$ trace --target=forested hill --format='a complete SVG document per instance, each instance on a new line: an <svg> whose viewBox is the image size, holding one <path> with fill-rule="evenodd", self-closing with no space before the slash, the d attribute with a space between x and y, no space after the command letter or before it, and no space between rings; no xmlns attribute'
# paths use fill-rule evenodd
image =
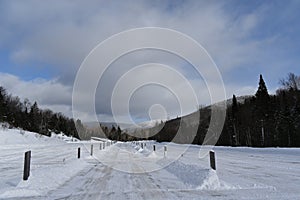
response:
<svg viewBox="0 0 300 200"><path fill-rule="evenodd" d="M39 109L37 102L32 103L27 99L21 101L19 97L8 94L4 87L0 87L0 122L2 125L19 128L29 131L38 133L49 137L53 133L63 133L68 136L72 136L82 140L89 140L93 136L100 137L104 137L103 132L108 137L115 138L117 139L122 137L114 137L117 135L121 135L121 130L118 126L114 127L106 127L105 125L101 125L101 130L98 128L93 129L83 125L80 119L75 120L67 117L61 113L56 113L48 109Z"/></svg>
<svg viewBox="0 0 300 200"><path fill-rule="evenodd" d="M59 133L62 132L68 136L72 136L78 138L78 133L77 133L74 120L69 118L65 116L61 113L56 113L48 109L43 110L39 108L36 102L32 103L27 99L21 101L19 97L8 94L4 88L0 86L0 122L5 122L9 124L9 126L14 127L22 128L24 130L35 132L43 135L50 136L51 132ZM77 123L81 123L78 120Z"/></svg>
<svg viewBox="0 0 300 200"><path fill-rule="evenodd" d="M234 94L227 107L225 123L217 145L232 146L274 147L300 147L300 77L290 73L287 78L280 81L282 87L277 90L275 95L270 95L262 76L260 75L258 88L256 93L251 96L246 96L242 98L237 98ZM201 108L196 112L186 116L159 123L156 126L138 131L134 136L123 131L118 127L112 127L111 129L101 125L102 130L96 129L88 129L82 125L80 120L75 121L67 117L60 113L55 113L47 109L45 110L39 109L36 102L32 104L27 100L21 101L19 98L8 95L4 88L0 87L0 122L7 122L12 126L46 135L50 135L51 131L58 133L62 132L67 135L76 137L82 139L90 139L91 136L103 136L103 132L109 139L126 141L142 139L146 139L157 140L158 142L167 141L171 141L179 143L187 143L202 144L207 132L209 126L211 114L211 106ZM198 130L193 136L192 130Z"/></svg>
<svg viewBox="0 0 300 200"><path fill-rule="evenodd" d="M227 146L242 146L265 147L300 147L300 77L290 73L287 78L280 81L282 87L276 92L276 95L269 95L267 88L262 76L260 75L258 90L255 95L249 96L242 102L238 102L236 97L233 94L232 103L227 106L226 118L223 130L217 144ZM189 128L193 128L195 122L188 119L191 115L171 120L166 122L160 132L150 139L161 141L172 141L179 130L180 122L187 128L183 128L184 133L182 139L176 139L175 142L186 143L189 137ZM200 108L199 128L193 142L195 144L202 144L209 126L211 109L210 107Z"/></svg>

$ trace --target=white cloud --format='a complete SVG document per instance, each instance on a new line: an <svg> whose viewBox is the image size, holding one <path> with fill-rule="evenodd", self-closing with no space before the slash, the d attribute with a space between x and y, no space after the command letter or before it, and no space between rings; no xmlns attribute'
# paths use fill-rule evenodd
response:
<svg viewBox="0 0 300 200"><path fill-rule="evenodd" d="M22 99L28 98L31 101L37 101L38 104L42 106L46 105L59 106L69 106L71 103L71 95L72 91L70 86L63 85L55 80L36 79L29 81L22 80L18 77L13 75L8 74L0 73L0 85L7 89L10 94L17 95Z"/></svg>
<svg viewBox="0 0 300 200"><path fill-rule="evenodd" d="M253 42L244 37L258 22L255 12L241 17L243 20L236 20L223 10L222 3L217 2L211 3L204 3L197 1L187 1L181 4L169 2L164 3L155 1L154 3L147 1L124 1L112 2L102 1L76 2L71 4L66 1L61 1L50 5L36 1L16 2L12 1L6 13L4 27L8 27L17 33L10 36L12 40L17 40L13 47L12 58L16 61L33 60L56 64L59 67L64 66L68 66L72 71L77 69L83 59L93 47L111 35L120 31L136 27L151 26L158 26L170 28L189 34L199 42L205 46L217 61L221 68L235 67L239 64L247 61L250 56L246 56L258 50ZM18 31L27 33L18 38L13 37L18 35ZM32 12L32 6L33 2L35 12ZM173 3L175 8L169 6ZM9 24L14 24L13 28Z"/></svg>
<svg viewBox="0 0 300 200"><path fill-rule="evenodd" d="M55 80L36 79L29 81L25 81L13 75L0 73L0 85L7 89L8 92L18 96L22 99L28 98L31 102L36 101L42 109L50 109L54 111L63 113L69 117L73 117L73 112L71 108L71 104L72 92L71 87L63 85ZM149 86L142 87L134 93L129 103L129 107L132 115L131 118L140 120L149 117L149 111L151 111L151 107L156 104L162 105L167 112L167 117L175 117L180 115L180 105L177 98L170 92L169 88L164 88L159 86L147 85ZM96 95L96 102L100 100L101 103L96 105L99 111L97 114L100 121L112 121L113 119L110 109L110 91L105 91L107 92L105 101L101 101L101 97L104 97L100 90L100 95ZM189 80L196 93L199 103L207 105L211 103L210 95L203 80ZM172 88L176 88L180 93L181 98L184 97L183 102L193 102L189 93L186 89L186 86L180 82L175 77L169 76L163 76L166 74L158 74L154 71L150 71L155 75L157 79L169 79L172 84ZM226 87L229 99L233 93L241 95L252 94L256 89L250 86L241 88L234 86ZM93 121L94 119L92 114L78 110L74 110L76 116L80 116L81 121ZM188 110L184 110L184 115L197 109L197 105L190 104ZM119 119L128 120L125 112L118 116ZM147 76L149 76L149 72L142 74L135 74L142 79ZM215 92L221 89L217 86L211 86ZM162 118L165 118L166 113L160 112ZM123 94L119 94L122 96L126 96L126 90ZM123 99L118 100L122 101Z"/></svg>
<svg viewBox="0 0 300 200"><path fill-rule="evenodd" d="M56 111L60 110L68 115L71 114L72 87L74 76L84 58L97 44L113 34L132 28L147 26L156 26L170 28L180 31L189 35L205 47L217 64L224 77L245 63L254 62L260 59L264 50L263 46L268 41L262 40L252 40L249 35L261 21L261 10L243 14L237 19L224 9L224 2L216 1L211 2L187 1L180 3L173 1L76 1L56 1L49 4L34 0L25 2L19 1L8 1L2 4L7 9L1 13L0 45L9 47L11 59L19 64L31 62L40 62L54 67L59 73L60 77L50 80L38 79L30 81L24 81L18 77L6 74L0 74L0 84L7 88L12 93L39 103L43 107L49 107ZM193 72L184 68L185 62L173 56L157 53L151 54L135 52L135 56L127 55L128 57L112 65L99 86L96 96L96 105L100 119L111 120L110 100L111 92L115 83L128 69L139 64L143 64L154 60L171 66L178 70L187 77L197 93L200 104L210 104L210 97L205 85L199 77L195 79ZM132 104L132 114L136 117L145 117L147 108L157 100L175 115L178 106L170 93L159 90L155 91L151 87L135 95ZM225 86L228 98L234 93L238 95L253 94L255 87L243 84L238 86L234 83L228 81ZM91 113L84 113L85 98L89 98L82 90L82 110L75 110L81 115L83 120L91 120ZM179 90L185 92L185 87L168 75L164 75L159 78L168 80ZM89 80L91 75L86 77L86 86L90 85ZM213 85L211 87L216 91L223 89ZM150 73L139 74L140 77L147 77ZM191 97L184 95L187 99ZM156 76L160 76L152 72Z"/></svg>

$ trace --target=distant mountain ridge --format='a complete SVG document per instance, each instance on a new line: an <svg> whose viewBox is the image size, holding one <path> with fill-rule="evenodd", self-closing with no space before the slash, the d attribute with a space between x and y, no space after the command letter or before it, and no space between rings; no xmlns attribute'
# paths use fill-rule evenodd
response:
<svg viewBox="0 0 300 200"><path fill-rule="evenodd" d="M98 126L99 124L100 123L102 127L103 126L104 126L108 128L117 127L119 126L121 129L126 129L132 127L132 124L122 123L108 122L84 122L83 124L88 128L94 128Z"/></svg>
<svg viewBox="0 0 300 200"><path fill-rule="evenodd" d="M122 130L126 131L131 132L135 130L152 128L154 127L162 121L165 122L165 120L158 119L158 120L145 121L137 124L138 125L126 123L106 122L84 122L83 124L88 128L93 128L97 127L99 123L103 126L110 128L115 127L115 128L119 126ZM237 97L237 102L240 103L244 103L245 99L250 98L253 96L251 95L247 95L243 96ZM226 101L226 105L228 106L232 105L232 98L225 100ZM191 114L188 114L179 118L185 118L191 115L193 115L193 113L189 113ZM224 101L223 101L213 104L214 105L220 105L224 103ZM168 120L168 121L172 121L177 119L176 118ZM212 106L213 105L208 105L210 106L205 106L208 108Z"/></svg>

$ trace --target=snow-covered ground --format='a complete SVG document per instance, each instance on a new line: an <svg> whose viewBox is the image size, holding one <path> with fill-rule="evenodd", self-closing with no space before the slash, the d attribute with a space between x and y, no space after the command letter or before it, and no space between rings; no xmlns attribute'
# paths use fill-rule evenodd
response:
<svg viewBox="0 0 300 200"><path fill-rule="evenodd" d="M152 141L146 141L142 150L141 144L128 142L124 143L119 142L100 151L100 141L93 141L93 156L90 156L90 150L91 142L80 142L62 135L54 135L50 138L40 136L34 133L17 130L0 130L0 199L279 199L300 199L300 149L265 148L267 149L244 148L214 147L217 163L217 171L210 170L207 156L200 159L199 154L200 146L192 145L193 146L162 143L156 143ZM24 151L32 150L31 173L28 181L22 181ZM82 148L81 159L77 159L77 147ZM164 157L164 148L166 144L167 152ZM153 145L157 147L153 153Z"/></svg>

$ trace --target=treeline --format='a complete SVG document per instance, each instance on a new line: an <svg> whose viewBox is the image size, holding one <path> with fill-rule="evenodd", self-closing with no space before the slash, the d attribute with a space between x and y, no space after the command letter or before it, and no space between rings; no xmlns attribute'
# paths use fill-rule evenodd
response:
<svg viewBox="0 0 300 200"><path fill-rule="evenodd" d="M269 95L268 90L261 74L260 76L258 89L255 95L249 97L245 97L242 102L238 102L237 98L233 94L232 103L227 106L225 123L220 137L216 145L231 146L271 147L300 147L300 77L290 72L286 78L280 81L281 87L274 95ZM147 134L140 138L156 140L159 142L167 142L171 141L179 143L188 143L192 141L195 144L203 144L210 123L211 111L211 106L202 108L196 113L190 115L168 121L164 124L158 124L160 131L156 134L147 138ZM157 127L154 127L147 132L157 131ZM125 139L133 140L138 138L129 137ZM192 135L193 130L197 130L196 135Z"/></svg>
<svg viewBox="0 0 300 200"><path fill-rule="evenodd" d="M4 88L0 86L0 122L6 122L12 127L16 127L21 128L24 130L35 132L43 135L50 136L52 131L57 134L62 132L67 135L79 138L76 128L74 120L69 118L65 116L61 113L56 113L48 109L43 110L39 108L37 103L35 101L33 104L27 99L21 101L19 97L8 94ZM79 120L75 123L81 123Z"/></svg>
<svg viewBox="0 0 300 200"><path fill-rule="evenodd" d="M276 95L269 95L268 90L261 74L260 76L258 89L255 95L246 97L242 101L238 101L234 94L231 102L227 107L225 123L217 145L230 146L272 147L300 147L300 77L290 72L288 76L280 81L281 88L277 90ZM108 128L100 125L101 128L86 128L79 119L76 122L60 113L55 113L47 109L45 110L39 109L36 102L32 104L27 100L21 101L19 98L8 95L4 88L0 87L0 122L7 122L12 126L49 136L53 132L58 133L62 132L67 135L76 137L80 139L89 139L93 136L100 137L106 137L113 140L128 141L143 139L149 139L164 142L172 141L178 143L184 143L203 144L210 123L211 111L211 106L201 108L196 112L186 116L159 123L154 127L146 129L138 130L132 133L127 133L118 127L114 127ZM193 129L197 131L193 135Z"/></svg>
<svg viewBox="0 0 300 200"><path fill-rule="evenodd" d="M257 92L253 97L246 99L244 103L238 103L235 96L233 94L233 103L227 110L227 115L225 125L222 134L218 143L220 145L243 146L266 147L300 147L300 77L290 73L287 78L280 81L282 87L276 92L276 95L269 95L268 91L262 76L260 76L259 85Z"/></svg>
<svg viewBox="0 0 300 200"><path fill-rule="evenodd" d="M111 140L123 141L127 141L128 139L127 134L123 132L119 126L113 126L109 128L107 126L103 126L100 122L99 126L100 125L99 127L88 128L84 126L80 123L77 123L77 122L81 122L78 120L77 121L76 123L77 131L78 129L80 139L84 140L88 140L92 138L90 137L94 137L107 138Z"/></svg>
<svg viewBox="0 0 300 200"><path fill-rule="evenodd" d="M29 131L38 133L47 136L51 136L51 133L57 133L55 134L63 133L68 136L72 136L81 140L88 140L92 137L107 137L111 139L118 140L124 140L128 139L127 134L123 134L119 127L114 127L109 128L100 124L101 129L97 128L89 128L83 125L80 119L75 120L67 117L61 113L56 113L48 109L39 109L37 102L32 103L27 99L21 101L19 97L8 94L4 88L0 86L0 122L5 122L9 124L10 128L14 127Z"/></svg>
<svg viewBox="0 0 300 200"><path fill-rule="evenodd" d="M134 141L146 139L152 139L152 136L158 133L164 127L164 123L162 120L161 122L157 122L155 126L150 128L138 128L133 131L131 131L121 130L119 126L118 125L116 129L113 125L112 129L107 129L107 127L102 127L102 131L104 132L105 136L106 137L112 140L123 141Z"/></svg>

